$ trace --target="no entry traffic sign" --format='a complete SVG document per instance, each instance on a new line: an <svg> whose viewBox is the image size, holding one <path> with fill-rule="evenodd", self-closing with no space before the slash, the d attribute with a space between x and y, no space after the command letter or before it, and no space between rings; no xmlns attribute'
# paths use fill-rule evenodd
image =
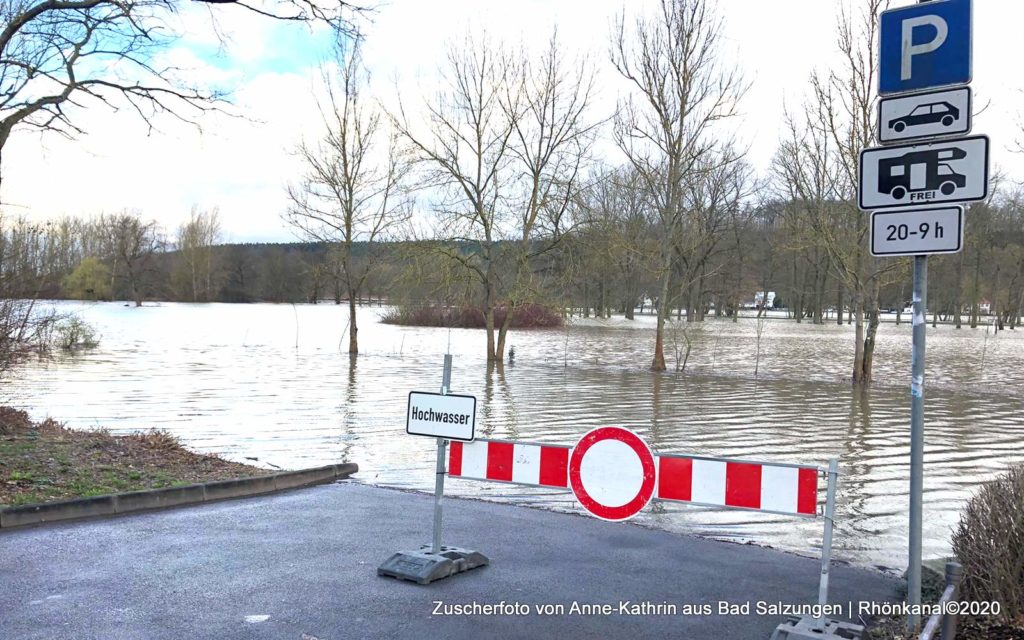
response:
<svg viewBox="0 0 1024 640"><path fill-rule="evenodd" d="M629 519L645 507L653 497L657 486L657 468L653 455L645 442L635 433L630 430L618 427L602 427L590 431L584 435L573 449L569 461L568 470L569 484L580 503L589 513L604 520L617 521Z"/></svg>

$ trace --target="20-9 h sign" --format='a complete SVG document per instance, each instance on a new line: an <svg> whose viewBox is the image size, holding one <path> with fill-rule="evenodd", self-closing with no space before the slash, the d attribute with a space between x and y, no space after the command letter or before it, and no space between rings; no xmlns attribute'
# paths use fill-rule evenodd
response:
<svg viewBox="0 0 1024 640"><path fill-rule="evenodd" d="M476 397L467 395L443 394L413 391L409 393L407 412L407 434L444 438L450 440L469 442L473 441L475 436L475 421Z"/></svg>

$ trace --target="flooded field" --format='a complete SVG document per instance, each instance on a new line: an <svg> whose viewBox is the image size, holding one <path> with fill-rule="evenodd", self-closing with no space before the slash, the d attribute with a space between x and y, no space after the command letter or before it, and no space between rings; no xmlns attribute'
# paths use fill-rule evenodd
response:
<svg viewBox="0 0 1024 640"><path fill-rule="evenodd" d="M50 416L79 428L106 427L115 432L157 427L169 430L197 450L289 469L345 460L358 463L363 483L432 490L434 441L404 434L405 395L412 389L433 391L440 385L442 356L448 348L455 356L452 391L478 397L478 436L570 444L595 425L623 425L637 430L656 451L821 464L838 455L842 474L838 502L837 556L857 563L901 567L905 565L908 496L910 324L882 324L876 354L876 385L858 394L845 382L853 353L852 326L815 326L777 319L763 323L758 378L753 377L757 344L757 322L712 320L689 330L693 347L685 374L648 372L654 320L580 320L568 329L516 332L510 338L516 359L501 372L486 370L483 331L393 327L375 322L380 308L361 308L360 355L355 361L343 352L348 309L331 305L156 305L135 309L116 303L58 303L62 311L75 312L97 328L102 340L97 350L28 363L3 388L6 403L27 409L35 418ZM946 554L961 504L979 484L1024 456L1024 332L939 328L929 330L926 403L925 558ZM821 537L820 523L748 512L713 510L655 503L638 520L655 527L814 553ZM577 510L570 493L451 479L447 492L562 510ZM423 522L425 542L431 523Z"/></svg>

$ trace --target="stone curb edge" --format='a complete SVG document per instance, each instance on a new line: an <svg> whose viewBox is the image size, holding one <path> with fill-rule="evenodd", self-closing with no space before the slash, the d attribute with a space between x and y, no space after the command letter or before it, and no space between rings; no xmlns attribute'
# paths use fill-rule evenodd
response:
<svg viewBox="0 0 1024 640"><path fill-rule="evenodd" d="M344 463L254 477L209 482L184 486L122 493L48 503L14 506L0 509L0 530L29 525L100 516L106 516L185 505L190 505L226 499L260 495L347 478L358 471L358 464Z"/></svg>

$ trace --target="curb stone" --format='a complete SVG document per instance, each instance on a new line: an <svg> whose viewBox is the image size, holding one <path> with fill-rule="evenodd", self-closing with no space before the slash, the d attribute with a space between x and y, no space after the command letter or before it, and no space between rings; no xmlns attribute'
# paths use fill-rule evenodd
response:
<svg viewBox="0 0 1024 640"><path fill-rule="evenodd" d="M101 516L107 516L266 494L344 479L358 471L358 464L344 463L249 478L215 481L184 486L114 494L49 503L22 505L0 509L0 530L23 526Z"/></svg>

